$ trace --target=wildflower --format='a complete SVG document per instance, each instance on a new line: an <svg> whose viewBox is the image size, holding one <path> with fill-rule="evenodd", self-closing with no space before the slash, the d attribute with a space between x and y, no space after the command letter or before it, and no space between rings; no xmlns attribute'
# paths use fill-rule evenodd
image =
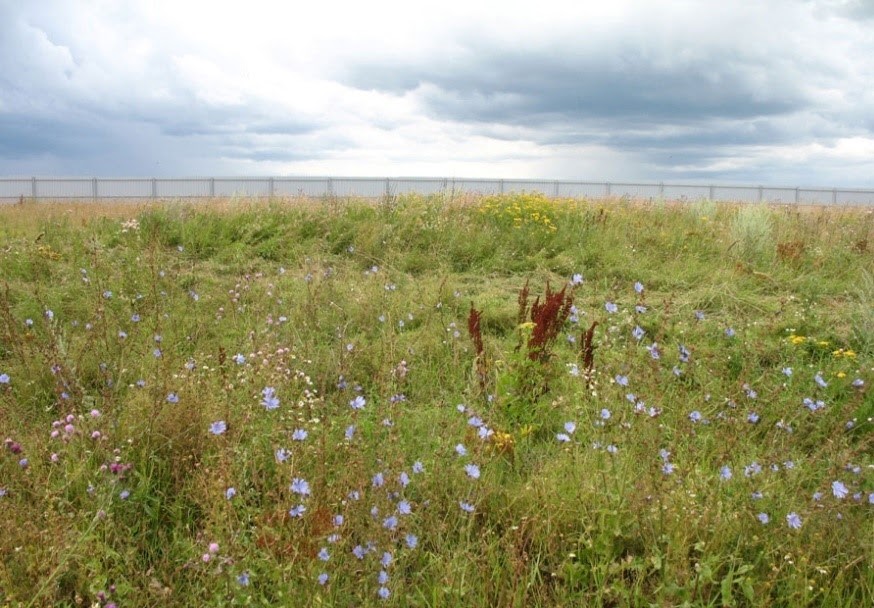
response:
<svg viewBox="0 0 874 608"><path fill-rule="evenodd" d="M731 468L725 464L720 470L720 475L721 479L726 480L731 479L733 474Z"/></svg>
<svg viewBox="0 0 874 608"><path fill-rule="evenodd" d="M658 343L654 343L647 347L652 359L656 360L660 359L660 352L658 348Z"/></svg>
<svg viewBox="0 0 874 608"><path fill-rule="evenodd" d="M703 311L697 310L694 312L696 320L701 321L705 319L705 315Z"/></svg>
<svg viewBox="0 0 874 608"><path fill-rule="evenodd" d="M606 451L610 454L614 454L618 453L618 447L614 444L610 444L606 447Z"/></svg>
<svg viewBox="0 0 874 608"><path fill-rule="evenodd" d="M815 375L814 380L816 384L823 388L827 387L828 383L824 380L821 374L821 372L819 372Z"/></svg>
<svg viewBox="0 0 874 608"><path fill-rule="evenodd" d="M417 461L412 465L412 470L414 474L418 474L424 472L424 468L423 464L419 461Z"/></svg>
<svg viewBox="0 0 874 608"><path fill-rule="evenodd" d="M390 595L390 591L387 587L381 586L378 590L378 594L381 599L388 599Z"/></svg>
<svg viewBox="0 0 874 608"><path fill-rule="evenodd" d="M639 342L643 338L645 334L645 330L644 330L639 326L635 326L635 327L632 331L632 336Z"/></svg>
<svg viewBox="0 0 874 608"><path fill-rule="evenodd" d="M4 373L0 375L0 384L10 384L10 377L8 374Z"/></svg>
<svg viewBox="0 0 874 608"><path fill-rule="evenodd" d="M385 570L381 570L378 575L378 582L381 586L387 583L389 579L389 575L388 574Z"/></svg>
<svg viewBox="0 0 874 608"><path fill-rule="evenodd" d="M399 478L399 483L402 487L406 488L410 482L410 479L408 474L404 471L400 473Z"/></svg>
<svg viewBox="0 0 874 608"><path fill-rule="evenodd" d="M216 435L220 435L224 433L227 429L227 425L225 421L219 420L211 424L209 429L212 434Z"/></svg>
<svg viewBox="0 0 874 608"><path fill-rule="evenodd" d="M659 450L659 454L660 458L665 462L669 461L670 456L670 452L663 448Z"/></svg>
<svg viewBox="0 0 874 608"><path fill-rule="evenodd" d="M675 465L669 462L665 462L662 467L662 472L666 475L670 475L674 473L675 469Z"/></svg>
<svg viewBox="0 0 874 608"><path fill-rule="evenodd" d="M644 290L644 287L642 283L638 281L634 283L634 288L637 293L641 295Z"/></svg>
<svg viewBox="0 0 874 608"><path fill-rule="evenodd" d="M823 496L822 492L817 491L812 495L812 499L816 502L820 501L821 500Z"/></svg>
<svg viewBox="0 0 874 608"><path fill-rule="evenodd" d="M751 493L751 499L754 500L761 500L763 497L763 493L760 491L755 491Z"/></svg>
<svg viewBox="0 0 874 608"><path fill-rule="evenodd" d="M473 416L468 419L468 424L476 428L483 426L483 422L480 418L476 416Z"/></svg>
<svg viewBox="0 0 874 608"><path fill-rule="evenodd" d="M237 576L237 583L241 586L248 586L250 583L250 576L248 572L244 572Z"/></svg>
<svg viewBox="0 0 874 608"><path fill-rule="evenodd" d="M747 421L752 424L756 424L759 420L760 418L758 414L754 412L752 412L747 416Z"/></svg>
<svg viewBox="0 0 874 608"><path fill-rule="evenodd" d="M629 386L628 385L628 377L623 375L616 375L615 378L615 382L619 385L625 387Z"/></svg>
<svg viewBox="0 0 874 608"><path fill-rule="evenodd" d="M346 428L344 435L347 441L352 439L354 435L356 428L354 425L351 425Z"/></svg>
<svg viewBox="0 0 874 608"><path fill-rule="evenodd" d="M318 553L317 556L319 560L323 561L327 561L330 559L330 555L328 550L326 547L322 547Z"/></svg>
<svg viewBox="0 0 874 608"><path fill-rule="evenodd" d="M265 408L267 410L273 410L279 407L280 401L278 397L276 397L274 388L267 386L262 391L263 398L261 403Z"/></svg>
<svg viewBox="0 0 874 608"><path fill-rule="evenodd" d="M399 514L404 515L408 515L412 513L412 509L410 504L407 500L403 500L398 503L398 510Z"/></svg>
<svg viewBox="0 0 874 608"><path fill-rule="evenodd" d="M572 276L571 283L573 286L577 286L581 285L584 281L582 274L576 273Z"/></svg>
<svg viewBox="0 0 874 608"><path fill-rule="evenodd" d="M366 553L365 549L360 545L356 545L352 550L353 555L358 559L361 560L365 557Z"/></svg>
<svg viewBox="0 0 874 608"><path fill-rule="evenodd" d="M291 492L305 496L310 495L310 487L307 481L301 478L293 478L290 488Z"/></svg>
<svg viewBox="0 0 874 608"><path fill-rule="evenodd" d="M275 453L276 460L280 463L284 463L289 459L291 455L289 451L284 448L278 448Z"/></svg>
<svg viewBox="0 0 874 608"><path fill-rule="evenodd" d="M614 303L609 301L605 303L605 308L607 312L612 314L618 312L618 306Z"/></svg>
<svg viewBox="0 0 874 608"><path fill-rule="evenodd" d="M294 429L292 436L292 440L297 441L305 441L308 436L307 430L302 429Z"/></svg>
<svg viewBox="0 0 874 608"><path fill-rule="evenodd" d="M567 433L572 434L575 432L576 426L575 422L571 421L564 423L564 428Z"/></svg>
<svg viewBox="0 0 874 608"><path fill-rule="evenodd" d="M790 367L783 367L781 371L785 376L790 377L791 377L793 373L793 369Z"/></svg>
<svg viewBox="0 0 874 608"><path fill-rule="evenodd" d="M800 516L794 512L790 512L786 517L787 523L790 528L795 529L800 529L802 525L802 520Z"/></svg>
<svg viewBox="0 0 874 608"><path fill-rule="evenodd" d="M600 412L600 418L603 420L608 420L611 418L612 414L609 409L605 408L601 408L603 409Z"/></svg>
<svg viewBox="0 0 874 608"><path fill-rule="evenodd" d="M389 530L395 530L398 524L398 518L392 515L387 518L383 520L383 527Z"/></svg>
<svg viewBox="0 0 874 608"><path fill-rule="evenodd" d="M462 510L467 513L473 513L475 509L474 505L471 504L460 500L459 505Z"/></svg>
<svg viewBox="0 0 874 608"><path fill-rule="evenodd" d="M853 380L852 385L852 386L856 388L860 388L864 386L864 382L861 378L857 378Z"/></svg>
<svg viewBox="0 0 874 608"><path fill-rule="evenodd" d="M467 475L473 479L479 479L480 475L480 470L478 466L474 464L469 464L464 467Z"/></svg>
<svg viewBox="0 0 874 608"><path fill-rule="evenodd" d="M571 440L569 436L567 434L563 433L557 433L556 436L557 441L562 442L570 442Z"/></svg>
<svg viewBox="0 0 874 608"><path fill-rule="evenodd" d="M751 464L744 467L744 473L746 477L750 477L759 473L762 471L761 465L754 461Z"/></svg>
<svg viewBox="0 0 874 608"><path fill-rule="evenodd" d="M635 306L635 309L638 314L643 314L647 312L647 307L639 304Z"/></svg>
<svg viewBox="0 0 874 608"><path fill-rule="evenodd" d="M179 402L179 398L177 394L173 392L171 392L167 394L166 400L168 403L175 404Z"/></svg>
<svg viewBox="0 0 874 608"><path fill-rule="evenodd" d="M841 481L837 480L831 484L833 494L836 498L841 499L845 498L849 493L848 489Z"/></svg>
<svg viewBox="0 0 874 608"><path fill-rule="evenodd" d="M152 353L155 358L160 358L162 355L162 350L159 348L155 348Z"/></svg>
<svg viewBox="0 0 874 608"><path fill-rule="evenodd" d="M303 505L297 505L289 510L289 515L294 518L298 518L302 517L307 508Z"/></svg>
<svg viewBox="0 0 874 608"><path fill-rule="evenodd" d="M47 309L44 314L47 320L52 321L54 318L54 314L52 310Z"/></svg>
<svg viewBox="0 0 874 608"><path fill-rule="evenodd" d="M405 538L405 542L408 548L413 549L417 546L418 542L418 537L412 533L408 533Z"/></svg>
<svg viewBox="0 0 874 608"><path fill-rule="evenodd" d="M733 338L736 334L734 329L730 327L729 327L725 329L725 336L729 338Z"/></svg>
<svg viewBox="0 0 874 608"><path fill-rule="evenodd" d="M122 491L121 491L118 497L122 500L126 500L128 499L130 495L130 491L126 489Z"/></svg>
<svg viewBox="0 0 874 608"><path fill-rule="evenodd" d="M236 353L238 354L234 355L233 360L237 365L242 365L245 363L246 359L244 355L240 353Z"/></svg>
<svg viewBox="0 0 874 608"><path fill-rule="evenodd" d="M761 524L765 525L769 523L770 519L769 515L767 513L761 512L756 516L757 518L761 523Z"/></svg>
<svg viewBox="0 0 874 608"><path fill-rule="evenodd" d="M383 554L380 561L381 565L386 568L391 564L393 560L393 556L391 552L386 551Z"/></svg>
<svg viewBox="0 0 874 608"><path fill-rule="evenodd" d="M697 423L698 422L702 419L702 415L699 411L695 410L690 413L688 417L693 423Z"/></svg>
<svg viewBox="0 0 874 608"><path fill-rule="evenodd" d="M478 437L483 440L487 439L494 434L494 431L490 429L485 426L481 426L478 430Z"/></svg>
<svg viewBox="0 0 874 608"><path fill-rule="evenodd" d="M456 453L460 456L464 456L467 455L467 451L463 444L456 444L455 449Z"/></svg>
<svg viewBox="0 0 874 608"><path fill-rule="evenodd" d="M354 410L360 410L364 408L366 401L364 397L359 395L349 402L350 407Z"/></svg>
<svg viewBox="0 0 874 608"><path fill-rule="evenodd" d="M577 377L581 374L579 368L576 363L572 363L567 365L567 366L569 370L569 374L572 376Z"/></svg>

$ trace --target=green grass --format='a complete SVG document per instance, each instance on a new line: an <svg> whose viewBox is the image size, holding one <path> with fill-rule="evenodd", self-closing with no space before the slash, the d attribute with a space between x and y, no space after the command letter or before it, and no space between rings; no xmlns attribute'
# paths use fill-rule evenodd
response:
<svg viewBox="0 0 874 608"><path fill-rule="evenodd" d="M152 205L29 205L0 208L0 379L0 435L7 440L0 450L0 606L386 605L391 606L867 606L874 602L874 392L874 234L871 211L694 203L689 206L549 199L524 194L457 200L409 196L376 203L331 200ZM528 358L516 299L527 280L533 298L566 285L576 308L542 364ZM466 327L471 306L481 311L484 352L478 359ZM587 378L580 340L594 321L594 366ZM268 411L261 403L265 387L274 387L280 406ZM291 492L294 477L308 481L309 495ZM482 440L468 419L476 416L490 433ZM227 423L222 435L209 431L217 420ZM349 407L356 395L367 401L362 410ZM792 512L802 519L798 530L787 525ZM465 471L468 464L479 465L478 480Z"/></svg>

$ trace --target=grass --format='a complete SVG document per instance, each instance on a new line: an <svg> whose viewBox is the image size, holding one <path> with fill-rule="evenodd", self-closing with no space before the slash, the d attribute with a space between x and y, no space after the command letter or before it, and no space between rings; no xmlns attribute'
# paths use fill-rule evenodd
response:
<svg viewBox="0 0 874 608"><path fill-rule="evenodd" d="M874 601L874 396L874 265L871 211L697 203L685 205L559 200L520 194L458 200L404 196L381 202L322 200L117 205L29 204L0 208L0 514L0 606L376 605L399 606L864 606ZM549 307L519 308L520 290L528 284L530 305L563 288L573 304L566 317ZM481 352L467 332L472 309L480 313ZM541 335L550 319L564 320L552 342Z"/></svg>

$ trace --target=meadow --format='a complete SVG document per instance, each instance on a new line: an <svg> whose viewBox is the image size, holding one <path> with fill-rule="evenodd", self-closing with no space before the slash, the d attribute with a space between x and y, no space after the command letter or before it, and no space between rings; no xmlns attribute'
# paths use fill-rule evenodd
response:
<svg viewBox="0 0 874 608"><path fill-rule="evenodd" d="M693 203L563 200L518 194L492 197L396 197L378 202L335 200L172 202L155 205L30 203L0 209L0 606L402 606L431 607L528 606L871 606L874 599L874 215L871 210Z"/></svg>

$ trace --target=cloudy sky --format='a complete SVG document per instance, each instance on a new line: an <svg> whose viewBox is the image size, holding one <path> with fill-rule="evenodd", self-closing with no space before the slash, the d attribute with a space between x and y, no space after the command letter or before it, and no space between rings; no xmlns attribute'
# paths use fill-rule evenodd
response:
<svg viewBox="0 0 874 608"><path fill-rule="evenodd" d="M633 0L488 2L475 0L266 1L108 0L0 0L0 175L176 176L199 175L316 175L512 177L874 187L874 0Z"/></svg>

